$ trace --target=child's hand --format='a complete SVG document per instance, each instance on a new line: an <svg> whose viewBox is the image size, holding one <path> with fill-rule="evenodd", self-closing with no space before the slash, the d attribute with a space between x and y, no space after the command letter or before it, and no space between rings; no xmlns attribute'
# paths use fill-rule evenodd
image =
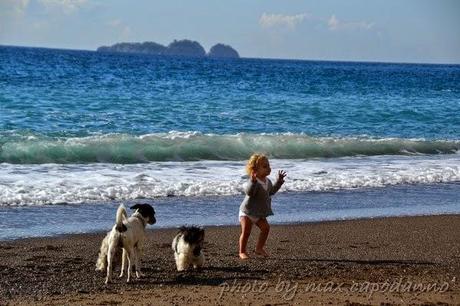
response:
<svg viewBox="0 0 460 306"><path fill-rule="evenodd" d="M279 170L278 173L278 180L280 183L284 183L284 179L287 175L287 173L283 170Z"/></svg>
<svg viewBox="0 0 460 306"><path fill-rule="evenodd" d="M252 182L256 182L257 180L257 173L256 171L252 171L251 174L251 180Z"/></svg>

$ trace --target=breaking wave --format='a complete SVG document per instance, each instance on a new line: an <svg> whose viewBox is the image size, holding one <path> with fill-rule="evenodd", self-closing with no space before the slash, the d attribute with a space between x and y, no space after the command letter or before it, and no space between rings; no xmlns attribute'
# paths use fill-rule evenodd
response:
<svg viewBox="0 0 460 306"><path fill-rule="evenodd" d="M81 163L105 163L126 164L143 163L157 161L244 160L254 152L260 152L268 154L271 158L288 159L326 158L356 156L401 155L434 154L450 154L458 152L460 145L460 141L388 138L352 137L344 138L324 137L312 137L305 134L252 134L242 133L230 135L206 134L195 132L171 132L142 135L138 136L125 134L111 134L83 137L11 136L0 136L0 163L23 164L35 164L56 163L60 164Z"/></svg>

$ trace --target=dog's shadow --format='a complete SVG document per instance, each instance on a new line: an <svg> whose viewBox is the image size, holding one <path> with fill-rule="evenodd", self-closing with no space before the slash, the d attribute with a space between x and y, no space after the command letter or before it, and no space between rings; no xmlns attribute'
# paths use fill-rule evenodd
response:
<svg viewBox="0 0 460 306"><path fill-rule="evenodd" d="M173 283L177 284L190 285L203 285L218 286L225 282L229 281L238 280L258 280L263 279L263 275L268 272L264 270L252 270L247 267L243 266L236 267L222 266L209 266L196 270L191 270L183 272L176 272L179 274L175 276ZM215 275L216 274L223 274L231 273L232 275L225 276Z"/></svg>
<svg viewBox="0 0 460 306"><path fill-rule="evenodd" d="M143 284L184 285L201 285L218 286L225 282L237 280L259 280L263 279L263 275L268 272L265 270L252 270L246 267L209 266L194 270L192 269L181 272L176 271L170 274L171 277L164 279L156 279L155 274L159 270L155 268L146 268L142 270L149 276L135 281L136 283ZM232 274L226 276L222 274Z"/></svg>
<svg viewBox="0 0 460 306"><path fill-rule="evenodd" d="M210 277L205 275L193 274L182 274L175 277L175 279L169 282L170 284L193 285L202 285L217 286L221 285L226 282L230 281L239 280L259 280L263 278L256 276L241 276L237 277L229 276Z"/></svg>

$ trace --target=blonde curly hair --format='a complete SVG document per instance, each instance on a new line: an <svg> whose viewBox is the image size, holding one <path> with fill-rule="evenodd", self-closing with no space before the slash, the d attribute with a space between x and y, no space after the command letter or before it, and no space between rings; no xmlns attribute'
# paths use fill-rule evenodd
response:
<svg viewBox="0 0 460 306"><path fill-rule="evenodd" d="M268 161L268 159L266 155L258 153L256 153L252 155L248 161L246 167L246 173L250 176L253 171L256 171L261 162L261 161L265 160Z"/></svg>

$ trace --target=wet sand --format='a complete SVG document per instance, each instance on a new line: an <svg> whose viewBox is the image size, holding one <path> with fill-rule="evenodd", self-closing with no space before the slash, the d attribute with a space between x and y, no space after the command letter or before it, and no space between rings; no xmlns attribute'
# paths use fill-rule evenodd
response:
<svg viewBox="0 0 460 306"><path fill-rule="evenodd" d="M94 270L100 243L106 233L71 235L48 238L39 238L0 242L0 305L178 305L279 304L283 305L300 304L413 304L460 303L460 215L408 217L341 221L272 226L267 248L272 257L267 259L254 257L246 261L240 261L236 250L240 227L207 227L205 248L206 264L202 271L176 272L171 245L176 229L157 229L149 227L143 260L144 277L129 284L115 276L112 284L104 286L104 274ZM259 231L254 227L249 246L253 248Z"/></svg>

